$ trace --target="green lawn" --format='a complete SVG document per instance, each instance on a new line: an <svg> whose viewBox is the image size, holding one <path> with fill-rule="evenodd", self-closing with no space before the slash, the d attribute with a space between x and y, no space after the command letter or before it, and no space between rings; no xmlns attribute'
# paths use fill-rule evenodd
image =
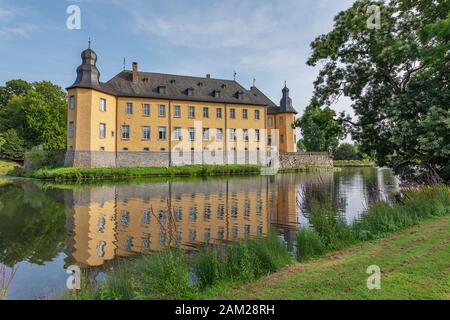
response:
<svg viewBox="0 0 450 320"><path fill-rule="evenodd" d="M330 254L322 258L302 264L297 263L282 271L260 279L247 285L231 287L227 285L215 287L205 293L203 298L233 299L280 299L284 300L299 299L440 299L450 300L450 216L446 216L427 220L419 225L382 239L367 242L339 251ZM382 270L381 285L381 290L368 291L366 284L367 278L366 270L369 265L378 265Z"/></svg>
<svg viewBox="0 0 450 320"><path fill-rule="evenodd" d="M6 160L1 160L0 158L0 176L7 174L10 171L15 167L19 167L18 166L16 163Z"/></svg>

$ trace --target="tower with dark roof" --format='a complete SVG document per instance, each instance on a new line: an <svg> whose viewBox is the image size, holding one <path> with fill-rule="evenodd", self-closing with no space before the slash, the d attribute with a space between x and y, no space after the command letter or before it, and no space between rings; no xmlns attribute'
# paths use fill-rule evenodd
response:
<svg viewBox="0 0 450 320"><path fill-rule="evenodd" d="M97 59L97 55L90 47L90 42L89 47L81 53L82 63L77 69L77 77L72 87L86 88L99 89L101 90L100 81L100 73L96 65Z"/></svg>

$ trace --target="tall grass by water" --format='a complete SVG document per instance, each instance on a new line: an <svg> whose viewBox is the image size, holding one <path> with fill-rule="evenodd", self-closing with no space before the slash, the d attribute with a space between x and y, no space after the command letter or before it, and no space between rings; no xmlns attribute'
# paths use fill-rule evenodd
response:
<svg viewBox="0 0 450 320"><path fill-rule="evenodd" d="M206 245L195 253L183 251L179 249L169 249L163 252L146 254L127 265L122 266L107 274L105 280L96 288L85 288L80 292L69 295L71 299L101 300L164 299L172 300L185 299L195 299L206 289L222 283L245 283L282 268L293 262L292 258L285 245L274 233L266 238L261 238L233 243L224 243L212 245Z"/></svg>
<svg viewBox="0 0 450 320"><path fill-rule="evenodd" d="M393 232L402 230L420 223L423 219L450 214L450 187L443 185L433 185L405 190L397 199L391 202L379 201L366 210L360 219L349 225L340 220L338 211L332 208L326 203L315 202L310 209L310 222L314 228L299 230L297 234L297 260L304 261L322 255L326 252L332 251L359 242L383 237Z"/></svg>
<svg viewBox="0 0 450 320"><path fill-rule="evenodd" d="M146 254L136 260L107 273L106 278L97 288L90 288L69 296L74 299L194 299L205 296L209 293L228 285L240 285L277 271L294 262L284 242L279 239L276 234L271 234L267 237L232 243L219 243L202 247L196 253L183 251L179 249L169 249L163 252ZM394 202L379 201L371 206L356 222L348 225L339 214L339 208L325 201L311 201L310 206L309 221L313 228L302 228L297 232L296 258L301 262L359 242L383 237L390 233L418 224L424 219L450 214L450 187L442 185L436 185L406 190Z"/></svg>
<svg viewBox="0 0 450 320"><path fill-rule="evenodd" d="M23 176L37 179L54 181L58 182L73 181L119 180L148 177L168 177L183 176L188 177L203 176L226 175L243 175L260 174L261 166L255 165L190 165L186 166L127 168L42 168L29 172L18 170L11 175Z"/></svg>

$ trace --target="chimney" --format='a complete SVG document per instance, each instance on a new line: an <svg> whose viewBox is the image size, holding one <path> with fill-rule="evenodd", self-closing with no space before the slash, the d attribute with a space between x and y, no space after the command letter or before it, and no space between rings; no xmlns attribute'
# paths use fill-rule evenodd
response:
<svg viewBox="0 0 450 320"><path fill-rule="evenodd" d="M138 81L138 64L137 62L133 62L132 65L132 81L133 83L137 83Z"/></svg>
<svg viewBox="0 0 450 320"><path fill-rule="evenodd" d="M206 76L207 79L210 79L211 77L210 73L209 75L208 73Z"/></svg>

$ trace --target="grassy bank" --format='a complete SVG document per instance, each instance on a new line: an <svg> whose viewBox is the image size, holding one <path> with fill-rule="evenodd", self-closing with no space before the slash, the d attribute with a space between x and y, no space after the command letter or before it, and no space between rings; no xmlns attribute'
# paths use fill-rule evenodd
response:
<svg viewBox="0 0 450 320"><path fill-rule="evenodd" d="M425 256L413 270L427 279L430 269L434 270L433 277L448 277L448 265L449 240L448 229L450 209L450 187L441 185L408 190L392 204L385 202L379 202L372 206L361 219L348 226L335 209L323 202L315 202L311 204L309 220L315 229L300 229L297 234L296 259L306 264L296 264L283 243L273 234L266 238L203 247L196 253L189 253L174 249L159 253L145 255L108 273L105 279L98 288L87 288L69 298L76 299L187 299L210 298L218 296L225 298L246 298L250 294L261 294L242 286L259 278L275 273L274 278L278 279L276 272L292 264L291 270L297 270L292 281L279 287L280 292L262 291L267 299L275 299L303 297L315 297L314 292L324 292L323 298L333 298L341 294L342 298L366 298L356 288L355 295L345 295L352 287L350 282L341 282L343 292L335 293L336 287L326 281L333 275L340 276L338 272L333 271L323 275L316 271L305 287L296 289L296 277L300 277L304 267L318 262L308 262L314 259L321 258L323 266L334 265L333 257L341 255L344 251L322 258L321 256L355 245L349 252L355 252L359 260L350 258L351 268L341 270L350 279L364 281L367 277L360 279L360 271L377 262L388 273L389 264L400 263L401 267L408 268L402 259L411 259L410 264L416 259L401 248L408 243L400 241L398 249L393 246L400 256L394 256L395 252L390 252L385 240L373 241L417 225L425 225L414 230L428 230L427 224L438 222L435 226L444 229L430 233L437 237L428 247L422 248L419 236L416 244L418 252L422 250L424 254L434 254L429 260L437 263L439 267L424 267ZM366 250L378 243L376 251L382 260L371 262ZM237 295L224 294L232 288L236 288ZM405 281L404 277L394 278L392 283ZM419 284L411 277L411 288ZM405 294L412 297L416 292L412 289ZM442 273L443 260L447 269L447 273ZM404 236L412 235L411 231L405 231ZM436 287L442 286L443 282L437 282ZM406 271L398 269L400 276Z"/></svg>
<svg viewBox="0 0 450 320"><path fill-rule="evenodd" d="M236 286L218 287L208 292L205 298L226 299L272 299L277 300L306 299L392 299L435 299L450 300L450 270L449 266L450 254L450 235L448 231L450 227L450 216L432 218L416 226L381 239L366 242L329 254L322 258L312 260L306 263L297 263L281 271L243 286ZM381 290L367 290L366 282L369 276L366 272L369 265L378 265L381 269Z"/></svg>
<svg viewBox="0 0 450 320"><path fill-rule="evenodd" d="M20 166L14 162L6 160L0 160L0 176L5 175L12 171L15 167L16 168Z"/></svg>
<svg viewBox="0 0 450 320"><path fill-rule="evenodd" d="M137 178L156 177L174 177L178 176L183 177L208 176L227 175L253 175L260 174L261 167L256 165L190 165L192 166L168 167L127 168L43 168L28 172L24 171L16 171L13 175L21 176L43 180L59 182L76 181L120 180L124 180Z"/></svg>
<svg viewBox="0 0 450 320"><path fill-rule="evenodd" d="M367 160L334 160L333 163L334 167L374 167L376 166L375 162Z"/></svg>
<svg viewBox="0 0 450 320"><path fill-rule="evenodd" d="M314 172L321 171L334 170L336 169L332 166L303 166L305 167L291 168L280 168L278 171L278 173L287 173L306 172Z"/></svg>

